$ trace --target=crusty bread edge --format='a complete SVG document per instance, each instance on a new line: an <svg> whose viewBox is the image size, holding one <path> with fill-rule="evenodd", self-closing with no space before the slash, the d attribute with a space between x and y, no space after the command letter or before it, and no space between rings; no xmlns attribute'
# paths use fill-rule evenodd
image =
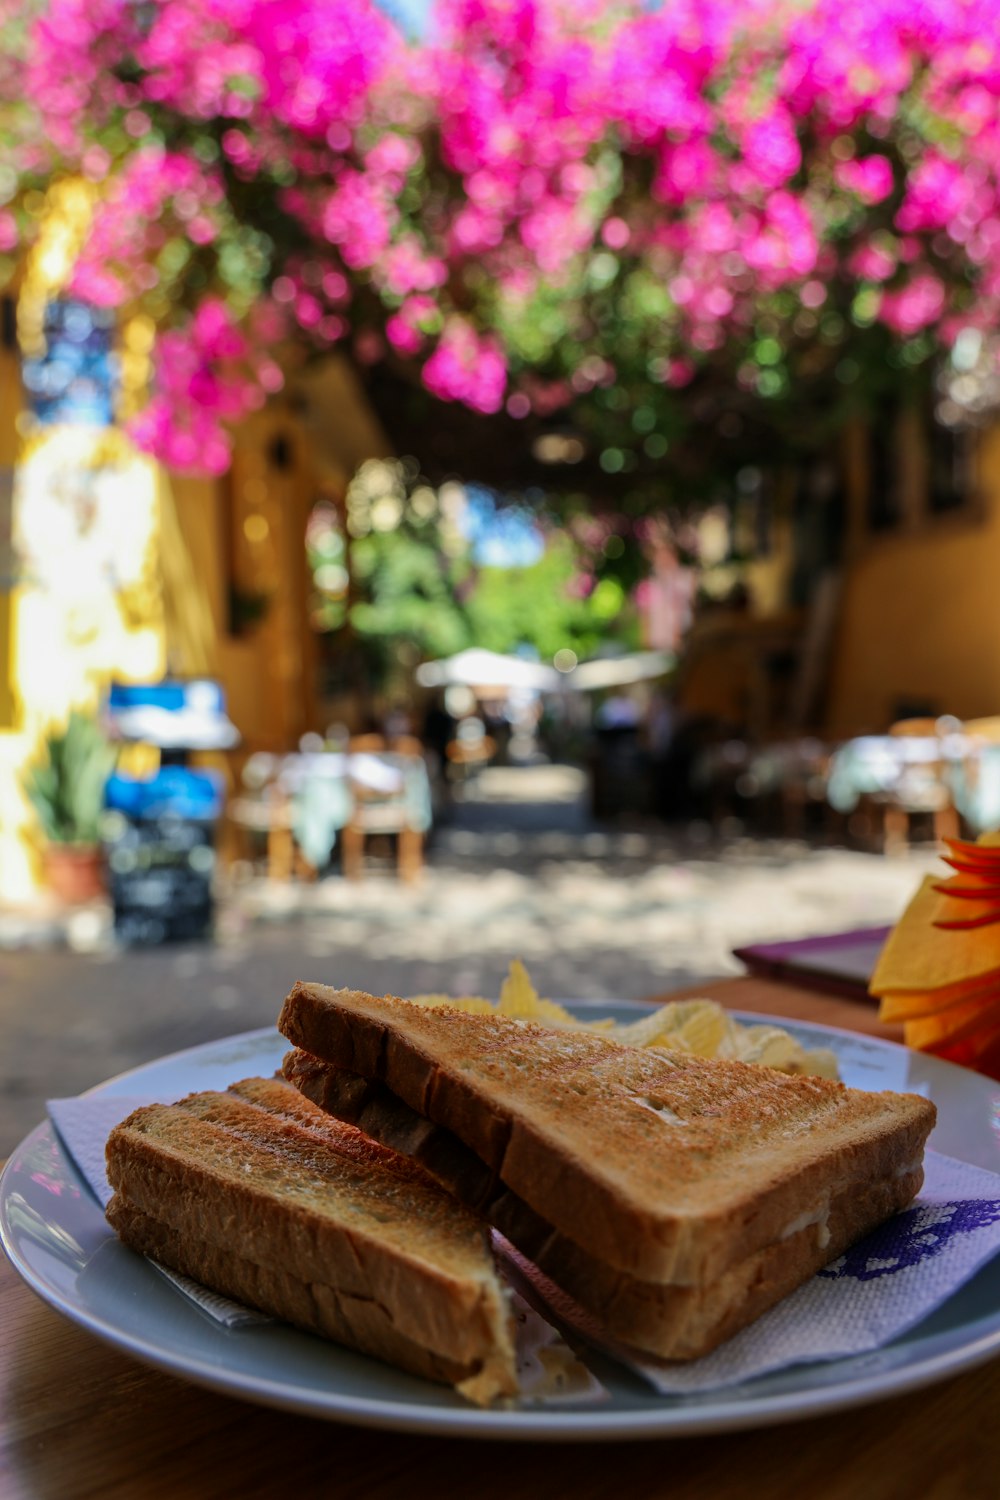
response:
<svg viewBox="0 0 1000 1500"><path fill-rule="evenodd" d="M404 1336L378 1301L348 1295L329 1285L300 1280L284 1267L262 1264L217 1245L198 1240L141 1210L117 1193L108 1204L107 1218L121 1240L131 1248L208 1287L287 1322L424 1379L452 1386L476 1404L490 1404L495 1398L512 1395L507 1369L490 1356L460 1364Z"/></svg>
<svg viewBox="0 0 1000 1500"><path fill-rule="evenodd" d="M181 1242L197 1247L200 1259L241 1246L240 1263L289 1276L318 1295L349 1298L352 1307L368 1299L396 1329L403 1347L425 1348L429 1357L483 1376L482 1389L495 1387L495 1394L514 1395L517 1389L512 1316L506 1291L496 1272L485 1234L480 1243L481 1271L464 1277L418 1257L405 1258L379 1242L377 1223L367 1233L289 1204L266 1186L223 1179L211 1166L165 1148L137 1128L144 1115L170 1106L144 1106L111 1132L107 1148L108 1176L119 1204L166 1228ZM212 1286L209 1277L184 1265L167 1262ZM344 1273L340 1287L329 1279L336 1262ZM264 1308L287 1317L280 1306Z"/></svg>
<svg viewBox="0 0 1000 1500"><path fill-rule="evenodd" d="M421 1119L383 1085L370 1083L300 1051L292 1051L283 1059L282 1074L314 1103L347 1120L398 1150L412 1147L415 1158L461 1198L480 1206L504 1237L597 1320L613 1339L664 1360L688 1360L701 1357L779 1301L866 1233L911 1201L922 1183L922 1170L848 1188L812 1223L743 1259L710 1283L694 1287L642 1281L605 1264L555 1230L516 1195L503 1189L485 1166L447 1130Z"/></svg>
<svg viewBox="0 0 1000 1500"><path fill-rule="evenodd" d="M934 1119L934 1106L920 1096L896 1094L896 1115L860 1136L854 1121L824 1126L823 1150L793 1174L748 1198L737 1213L708 1204L699 1214L657 1217L590 1171L588 1162L565 1152L556 1152L532 1123L496 1108L467 1078L446 1071L426 1052L420 1038L395 1027L377 1008L386 1002L404 1029L406 1001L299 981L285 998L277 1029L298 1047L361 1076L380 1081L418 1113L449 1129L525 1202L598 1259L644 1281L698 1284L718 1277L751 1254L776 1240L800 1213L822 1206L857 1181L887 1179L910 1170L919 1160Z"/></svg>

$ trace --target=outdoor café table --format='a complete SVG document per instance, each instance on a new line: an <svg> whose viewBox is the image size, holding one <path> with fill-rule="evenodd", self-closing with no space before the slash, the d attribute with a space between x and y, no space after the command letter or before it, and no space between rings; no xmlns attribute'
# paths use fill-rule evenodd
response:
<svg viewBox="0 0 1000 1500"><path fill-rule="evenodd" d="M330 1497L363 1500L459 1496L485 1500L518 1500L522 1497L633 1500L757 1500L994 1500L1000 1492L1000 1360L908 1395L785 1426L686 1438L586 1443L506 1443L413 1435L332 1423L253 1405L210 1392L145 1366L98 1341L36 1298L0 1254L0 1497L4 1500L178 1500ZM747 978L702 985L687 993L709 994L734 1008L808 1019L885 1035L868 1006L771 981Z"/></svg>

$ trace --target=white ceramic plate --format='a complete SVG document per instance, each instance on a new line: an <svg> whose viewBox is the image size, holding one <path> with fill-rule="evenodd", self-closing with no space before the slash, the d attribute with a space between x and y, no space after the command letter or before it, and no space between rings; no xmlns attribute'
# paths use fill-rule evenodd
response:
<svg viewBox="0 0 1000 1500"><path fill-rule="evenodd" d="M878 1353L794 1368L713 1393L660 1397L612 1361L595 1357L590 1363L612 1395L603 1407L482 1411L471 1408L451 1392L280 1324L226 1331L173 1288L153 1267L117 1242L92 1194L65 1154L50 1123L43 1123L14 1151L0 1181L0 1240L21 1276L46 1302L105 1341L162 1369L223 1392L310 1415L386 1428L470 1437L528 1440L599 1440L680 1435L758 1426L829 1412L926 1385L1000 1354L1000 1256L927 1320ZM931 1142L938 1151L1000 1171L1000 1085L973 1073L883 1042L827 1028L781 1022L807 1045L833 1047L846 1082L859 1087L905 1089L926 1093L937 1103L941 1119ZM171 1098L274 1069L288 1044L270 1028L197 1047L110 1080L95 1093ZM604 1002L573 1008L630 1020L647 1009L634 1004Z"/></svg>

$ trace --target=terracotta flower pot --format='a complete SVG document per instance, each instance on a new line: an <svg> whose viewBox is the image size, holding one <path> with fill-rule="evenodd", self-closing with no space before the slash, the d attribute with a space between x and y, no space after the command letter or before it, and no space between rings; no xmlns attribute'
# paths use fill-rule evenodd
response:
<svg viewBox="0 0 1000 1500"><path fill-rule="evenodd" d="M44 866L47 885L60 900L69 905L81 905L98 899L106 893L102 851L98 846L49 844L45 850Z"/></svg>

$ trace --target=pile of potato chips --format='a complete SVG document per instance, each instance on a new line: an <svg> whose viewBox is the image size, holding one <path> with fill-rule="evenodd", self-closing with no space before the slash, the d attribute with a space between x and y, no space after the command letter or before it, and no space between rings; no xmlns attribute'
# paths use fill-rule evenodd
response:
<svg viewBox="0 0 1000 1500"><path fill-rule="evenodd" d="M539 997L521 960L513 960L497 1002L470 996L425 995L410 997L417 1003L435 1006L445 1005L480 1014L495 1013L548 1026L597 1031L627 1045L666 1051L684 1051L701 1057L738 1059L790 1073L836 1078L838 1074L835 1054L825 1049L806 1050L783 1029L768 1024L746 1025L736 1021L721 1005L705 998L673 1001L632 1022L621 1024L610 1018L582 1021L558 1003Z"/></svg>
<svg viewBox="0 0 1000 1500"><path fill-rule="evenodd" d="M880 998L880 1020L903 1023L906 1044L1000 1077L1000 833L982 835L976 843L948 839L945 861L955 872L950 878L926 877L885 943L871 981L870 992Z"/></svg>

